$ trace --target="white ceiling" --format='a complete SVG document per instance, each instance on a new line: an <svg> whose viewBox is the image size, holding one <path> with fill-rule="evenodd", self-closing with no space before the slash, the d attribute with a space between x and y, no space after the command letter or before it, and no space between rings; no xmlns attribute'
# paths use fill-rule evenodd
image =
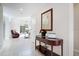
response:
<svg viewBox="0 0 79 59"><path fill-rule="evenodd" d="M42 6L46 5L46 3L3 3L2 6L3 4L3 8L4 14L7 14L11 16L16 16L17 18L17 16L21 17L24 16L22 17L31 16L35 14L35 13L39 12Z"/></svg>

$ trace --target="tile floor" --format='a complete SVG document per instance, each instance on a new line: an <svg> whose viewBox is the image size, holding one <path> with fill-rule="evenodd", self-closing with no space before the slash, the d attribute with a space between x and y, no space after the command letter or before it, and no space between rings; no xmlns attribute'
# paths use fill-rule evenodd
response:
<svg viewBox="0 0 79 59"><path fill-rule="evenodd" d="M42 54L37 50L35 50L34 42L33 44L30 39L26 39L22 38L12 39L13 38L6 40L5 39L2 49L0 51L0 56L43 56L43 54Z"/></svg>

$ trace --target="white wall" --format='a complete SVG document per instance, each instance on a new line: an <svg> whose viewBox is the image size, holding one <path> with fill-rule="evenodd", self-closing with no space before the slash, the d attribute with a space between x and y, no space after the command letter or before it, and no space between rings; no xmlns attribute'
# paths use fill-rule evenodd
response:
<svg viewBox="0 0 79 59"><path fill-rule="evenodd" d="M7 16L4 15L5 27L5 40L9 39L11 36L10 25L11 25L10 22L10 18L11 17Z"/></svg>
<svg viewBox="0 0 79 59"><path fill-rule="evenodd" d="M11 30L15 30L20 33L20 19L16 18L11 18L11 26L10 24Z"/></svg>
<svg viewBox="0 0 79 59"><path fill-rule="evenodd" d="M74 28L74 47L75 55L78 55L79 57L79 4L74 4L74 25L75 23Z"/></svg>
<svg viewBox="0 0 79 59"><path fill-rule="evenodd" d="M3 31L3 8L1 4L0 5L0 48L1 48L3 41L3 34L4 36Z"/></svg>
<svg viewBox="0 0 79 59"><path fill-rule="evenodd" d="M69 55L69 53L71 53L70 55L73 55L73 53L72 53L73 51L72 50L71 51L69 49L72 49L73 47L69 48L70 47L70 45L72 45L72 44L70 44L73 40L72 36L70 36L71 35L70 32L72 33L73 32L72 29L69 28L69 26L72 26L72 25L70 25L70 20L72 24L73 18L72 18L73 16L71 15L72 17L70 17L70 9L72 11L71 13L74 12L71 9L73 8L69 8L74 6L70 6L71 4L65 4L65 3L64 4L46 4L41 6L41 8L39 9L40 11L35 14L35 17L36 17L36 33L39 34L39 31L41 27L41 13L51 8L53 8L53 31L52 32L55 32L59 37L63 38L63 41L64 41L64 55L66 55L66 56ZM72 39L70 39L70 37L72 38ZM72 40L70 43L70 40ZM74 35L72 34L72 35ZM39 7L38 7L39 8ZM70 17L70 18L69 17ZM71 31L70 31L71 30ZM69 45L70 44L70 45Z"/></svg>
<svg viewBox="0 0 79 59"><path fill-rule="evenodd" d="M69 4L69 27L68 25L69 29L69 56L73 56L74 54L73 55L74 46L74 42L73 44L74 40L74 9L73 4Z"/></svg>
<svg viewBox="0 0 79 59"><path fill-rule="evenodd" d="M11 29L15 29L16 31L20 33L20 26L25 26L23 25L28 24L29 28L31 28L32 24L32 19L34 18L28 17L15 17L11 18L11 26L10 24Z"/></svg>

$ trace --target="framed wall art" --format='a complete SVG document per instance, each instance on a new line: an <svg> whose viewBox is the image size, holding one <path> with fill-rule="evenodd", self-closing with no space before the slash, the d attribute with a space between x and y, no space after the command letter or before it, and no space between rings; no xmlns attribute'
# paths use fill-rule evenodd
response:
<svg viewBox="0 0 79 59"><path fill-rule="evenodd" d="M42 13L41 14L41 30L52 31L53 29L52 25L53 27L53 9L52 8Z"/></svg>

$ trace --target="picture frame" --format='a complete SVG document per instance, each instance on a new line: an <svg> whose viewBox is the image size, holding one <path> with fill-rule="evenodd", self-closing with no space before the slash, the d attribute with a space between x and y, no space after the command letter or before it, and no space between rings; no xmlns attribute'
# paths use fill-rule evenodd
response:
<svg viewBox="0 0 79 59"><path fill-rule="evenodd" d="M50 9L42 13L41 14L41 30L52 31L53 29L52 25L53 27L53 8Z"/></svg>

